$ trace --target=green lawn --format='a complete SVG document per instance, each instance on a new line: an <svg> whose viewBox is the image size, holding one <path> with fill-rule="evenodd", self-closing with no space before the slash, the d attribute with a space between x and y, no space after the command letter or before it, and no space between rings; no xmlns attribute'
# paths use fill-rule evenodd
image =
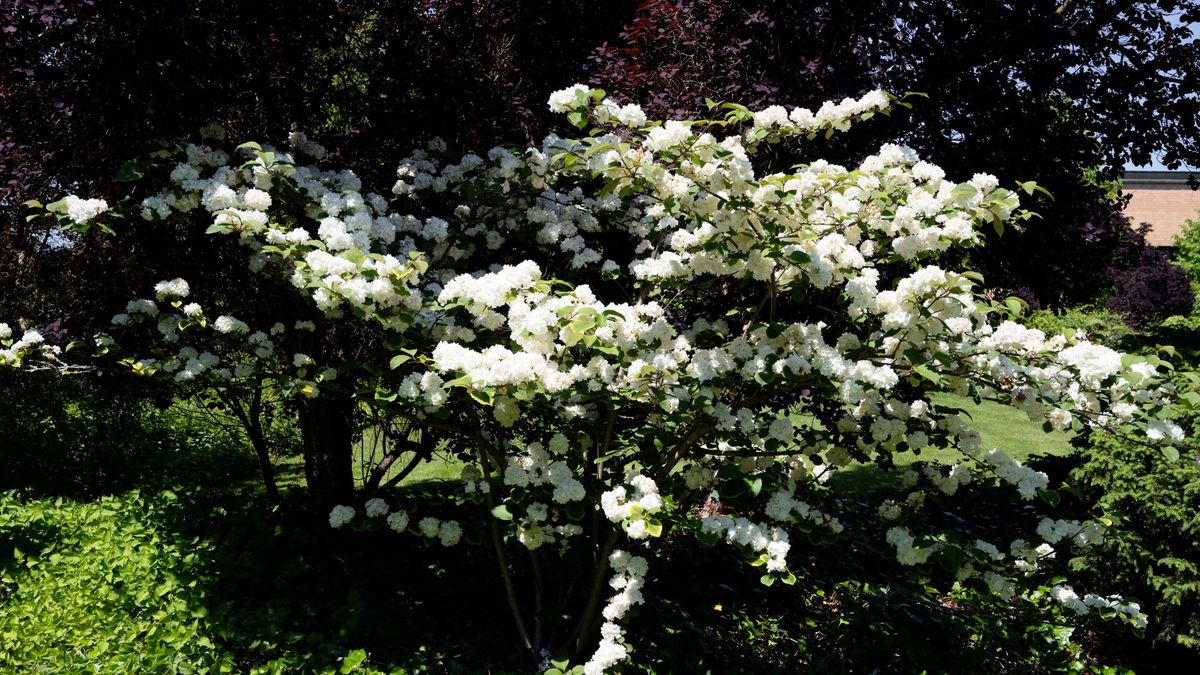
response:
<svg viewBox="0 0 1200 675"><path fill-rule="evenodd" d="M986 401L978 405L969 399L946 394L933 396L933 403L964 408L970 416L969 424L982 435L984 449L1000 448L1016 460L1024 462L1031 456L1039 454L1066 455L1072 450L1069 434L1064 432L1044 433L1040 422L1031 421L1024 413L1012 407ZM873 464L856 464L841 471L831 478L831 485L863 489L870 489L885 486L895 480L895 474L890 475ZM963 455L952 449L928 448L918 456L911 452L898 453L894 460L898 467L906 467L920 460L950 464L960 462Z"/></svg>
<svg viewBox="0 0 1200 675"><path fill-rule="evenodd" d="M1019 461L1025 462L1030 456L1039 454L1064 455L1071 451L1070 435L1064 432L1043 433L1041 423L1030 420L1027 415L1012 407L986 401L978 405L969 399L946 394L933 396L934 403L966 409L971 425L981 434L985 449L1000 448ZM895 473L890 475L871 464L860 463L839 472L830 480L834 486L863 490L886 486L896 479ZM422 464L402 481L400 485L409 485L426 481L456 479L460 476L463 464L449 454L438 454L432 460ZM962 455L953 449L928 448L919 455L909 452L897 454L895 460L897 467L906 467L920 460L952 464L961 461ZM360 452L370 454L372 447L369 436L360 446ZM407 454L395 466L402 467L408 458ZM300 465L300 478L304 474ZM361 468L357 477L361 480Z"/></svg>

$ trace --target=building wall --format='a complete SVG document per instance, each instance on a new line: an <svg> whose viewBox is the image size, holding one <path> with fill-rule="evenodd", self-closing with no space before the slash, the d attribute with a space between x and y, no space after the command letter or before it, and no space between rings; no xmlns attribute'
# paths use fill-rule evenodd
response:
<svg viewBox="0 0 1200 675"><path fill-rule="evenodd" d="M1123 191L1132 195L1125 212L1135 227L1143 222L1151 224L1151 228L1147 238L1149 243L1156 246L1171 246L1174 238L1181 232L1183 224L1189 219L1200 219L1197 213L1200 209L1200 191L1193 190L1185 183L1186 175L1157 180L1148 177L1142 178L1127 174Z"/></svg>

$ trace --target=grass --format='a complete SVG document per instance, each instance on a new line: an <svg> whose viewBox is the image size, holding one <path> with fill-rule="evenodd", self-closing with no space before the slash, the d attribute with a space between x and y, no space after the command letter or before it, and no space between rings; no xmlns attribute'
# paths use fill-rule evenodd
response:
<svg viewBox="0 0 1200 675"><path fill-rule="evenodd" d="M1029 419L1027 415L1012 407L988 401L977 404L969 399L947 394L933 395L933 403L965 409L973 428L980 433L985 449L1000 448L1016 460L1023 462L1036 455L1064 456L1071 453L1070 434L1057 431L1047 433L1042 430L1041 423ZM888 486L896 482L899 472L888 472L871 463L857 463L836 473L831 479L831 486L862 491ZM457 480L464 464L449 453L438 453L429 461L423 462L401 481L400 485L408 486L431 481ZM919 461L952 464L962 461L962 454L953 449L930 447L918 454L907 452L895 454L895 465L902 470ZM366 471L381 455L382 451L374 441L374 431L368 431L356 449L356 479L360 485ZM295 456L282 459L277 469L291 480L301 485L303 478L302 458ZM411 455L406 453L394 465L391 476L406 464Z"/></svg>
<svg viewBox="0 0 1200 675"><path fill-rule="evenodd" d="M1069 433L1055 431L1048 434L1042 430L1041 423L1030 420L1027 415L1012 407L988 401L977 404L969 399L946 394L933 396L933 403L965 409L972 427L979 432L985 449L999 448L1018 461L1025 462L1035 455L1064 456L1072 451ZM830 485L859 490L868 490L886 486L895 482L899 472L888 472L870 463L858 463L836 473L830 480ZM918 454L908 452L895 454L895 465L902 469L920 461L954 464L962 460L962 454L953 449L930 447Z"/></svg>
<svg viewBox="0 0 1200 675"><path fill-rule="evenodd" d="M442 452L435 452L431 460L421 463L399 482L399 486L409 486L432 481L458 480L464 464L450 453ZM302 489L305 485L304 463L303 456L298 454L271 458L278 486L282 489ZM373 442L374 431L368 430L366 438L358 443L354 449L355 457L353 468L356 484L361 486L372 467L382 458L383 450ZM404 453L395 462L384 479L385 483L406 466L413 457L412 453Z"/></svg>

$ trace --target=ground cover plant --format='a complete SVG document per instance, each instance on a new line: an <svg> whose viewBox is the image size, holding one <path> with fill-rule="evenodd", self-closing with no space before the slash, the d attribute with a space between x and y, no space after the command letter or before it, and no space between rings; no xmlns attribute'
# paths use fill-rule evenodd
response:
<svg viewBox="0 0 1200 675"><path fill-rule="evenodd" d="M149 297L131 300L103 334L60 345L33 328L0 327L0 364L74 374L104 364L234 403L252 437L259 401L297 408L308 487L331 528L367 538L382 530L436 548L482 548L464 559L492 563L525 667L595 673L618 667L640 648L627 626L652 593L651 568L673 542L687 539L737 552L763 586L795 587L812 567L850 546L899 567L929 599L1043 618L1068 662L1070 623L1109 618L1143 630L1148 617L1117 589L1074 589L1052 561L1103 541L1107 518L1057 491L1049 475L984 444L969 415L940 393L1009 405L1050 430L1119 434L1167 461L1190 451L1171 411L1177 393L1158 354L1126 355L1077 335L1049 335L1013 322L1021 301L988 302L979 295L979 274L939 266L947 250L979 246L983 227L1003 230L1028 218L1014 193L983 172L959 183L903 146L885 145L851 169L815 158L781 171L755 165L767 148L833 135L906 103L878 90L814 110L713 105L717 119L651 121L635 104L615 105L602 92L577 85L552 94L549 105L582 132L576 139L550 135L541 146L453 157L438 141L402 160L389 198L366 190L356 175L304 163L326 151L299 133L288 139L292 149L228 143L219 128L205 128L206 144L164 149L126 164L119 177L131 186L119 203L70 195L47 205L31 201L34 214L84 234L120 229L129 221L195 238L223 240L244 253L255 292L225 286L231 276L164 279ZM431 502L386 492L394 462L407 452L413 466L448 451L464 464L456 493ZM356 482L351 418L367 411L386 422L389 450ZM828 478L856 462L897 472L904 493L844 493ZM898 453L943 448L954 461L897 469ZM1006 495L998 510L961 497L976 491Z"/></svg>

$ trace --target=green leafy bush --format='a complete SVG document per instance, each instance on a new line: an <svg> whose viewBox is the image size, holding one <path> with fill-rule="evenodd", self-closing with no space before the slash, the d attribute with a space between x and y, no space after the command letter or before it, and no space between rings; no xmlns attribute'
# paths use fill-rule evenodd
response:
<svg viewBox="0 0 1200 675"><path fill-rule="evenodd" d="M1174 264L1182 268L1190 279L1194 296L1200 297L1200 216L1196 219L1186 221L1181 232L1173 242L1175 248L1173 258ZM1200 314L1200 306L1193 308L1193 314Z"/></svg>
<svg viewBox="0 0 1200 675"><path fill-rule="evenodd" d="M215 649L202 592L195 577L197 563L211 545L201 541L174 541L161 535L151 524L176 497L170 492L150 499L135 492L120 498L107 497L86 505L60 499L24 502L11 493L0 497L0 636L6 648L0 650L0 671L19 672L35 666L44 672L194 672L222 667L229 673L233 662Z"/></svg>
<svg viewBox="0 0 1200 675"><path fill-rule="evenodd" d="M189 414L161 392L128 389L118 385L106 385L91 378L18 378L8 372L0 372L0 394L6 403L0 411L0 490L18 488L44 495L94 496L127 490L134 487L163 488L178 484L223 484L256 476L251 453L235 433Z"/></svg>

